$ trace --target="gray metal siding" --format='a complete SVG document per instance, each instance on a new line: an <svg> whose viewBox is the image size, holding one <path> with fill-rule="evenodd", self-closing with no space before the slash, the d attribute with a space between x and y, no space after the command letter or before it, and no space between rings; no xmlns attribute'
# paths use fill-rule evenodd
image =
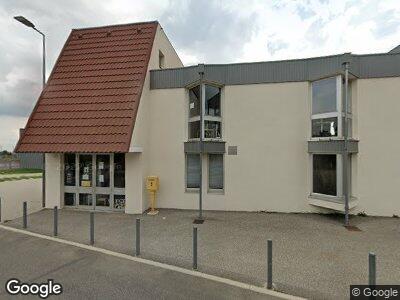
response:
<svg viewBox="0 0 400 300"><path fill-rule="evenodd" d="M43 169L43 155L39 153L16 153L16 155L20 162L20 168L39 169Z"/></svg>
<svg viewBox="0 0 400 300"><path fill-rule="evenodd" d="M203 143L203 149L201 152L201 143L198 141L192 141L188 142L184 142L184 152L187 153L201 153L199 152L205 153L224 154L225 152L225 142L221 142L205 141Z"/></svg>
<svg viewBox="0 0 400 300"><path fill-rule="evenodd" d="M294 82L303 81L310 81L329 76L335 75L343 72L342 64L345 62L350 62L350 73L360 78L389 77L396 76L400 76L400 54L391 54L356 55L346 54L331 56L306 59L280 61L215 65L217 64L204 65L204 80L219 83L225 85L255 84L262 83ZM176 88L182 88L199 79L198 66L191 66L182 68L159 70L151 70L151 89Z"/></svg>

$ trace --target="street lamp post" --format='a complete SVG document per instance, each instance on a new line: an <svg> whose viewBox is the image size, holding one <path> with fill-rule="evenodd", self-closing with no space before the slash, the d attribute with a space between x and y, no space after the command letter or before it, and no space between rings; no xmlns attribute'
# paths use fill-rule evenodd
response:
<svg viewBox="0 0 400 300"><path fill-rule="evenodd" d="M45 47L45 35L41 31L37 29L33 23L24 17L22 16L16 16L13 18L26 26L31 28L37 32L42 36L42 89L44 89L46 81L46 61L45 52L46 54ZM45 207L45 153L43 153L43 161L42 182L42 206Z"/></svg>

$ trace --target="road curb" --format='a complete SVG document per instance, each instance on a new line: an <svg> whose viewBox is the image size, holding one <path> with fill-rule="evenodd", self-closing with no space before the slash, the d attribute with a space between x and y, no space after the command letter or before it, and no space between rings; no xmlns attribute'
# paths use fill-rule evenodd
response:
<svg viewBox="0 0 400 300"><path fill-rule="evenodd" d="M249 284L233 280L188 269L154 261L121 253L116 252L109 250L88 245L66 240L59 238L44 235L28 231L7 226L0 224L0 228L6 230L31 236L56 242L77 247L88 250L108 255L141 263L181 273L206 279L221 283L267 295L273 296L282 299L300 300L306 298L303 298L275 291Z"/></svg>

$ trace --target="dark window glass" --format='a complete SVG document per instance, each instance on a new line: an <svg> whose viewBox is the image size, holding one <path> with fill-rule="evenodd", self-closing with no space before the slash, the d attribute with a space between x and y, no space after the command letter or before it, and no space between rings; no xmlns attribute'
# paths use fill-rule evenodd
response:
<svg viewBox="0 0 400 300"><path fill-rule="evenodd" d="M123 153L116 153L114 156L114 187L120 188L124 188L125 186L125 154Z"/></svg>
<svg viewBox="0 0 400 300"><path fill-rule="evenodd" d="M312 82L312 113L317 114L333 112L337 112L337 98L336 81L336 77L332 77L334 78L329 78L316 81Z"/></svg>
<svg viewBox="0 0 400 300"><path fill-rule="evenodd" d="M209 188L212 189L223 189L223 181L224 183L223 174L224 174L223 169L223 155L217 154L210 154L209 157Z"/></svg>
<svg viewBox="0 0 400 300"><path fill-rule="evenodd" d="M220 101L221 96L220 92L220 88L219 88L212 86L206 85L205 88L205 115L214 116L221 116Z"/></svg>
<svg viewBox="0 0 400 300"><path fill-rule="evenodd" d="M200 86L196 86L189 90L189 117L201 116L200 115Z"/></svg>
<svg viewBox="0 0 400 300"><path fill-rule="evenodd" d="M189 138L192 139L196 138L200 138L200 121L195 121L193 122L189 122Z"/></svg>
<svg viewBox="0 0 400 300"><path fill-rule="evenodd" d="M79 205L86 206L92 206L93 204L92 194L79 194Z"/></svg>
<svg viewBox="0 0 400 300"><path fill-rule="evenodd" d="M204 126L204 137L207 138L221 138L221 122L215 121L205 121Z"/></svg>
<svg viewBox="0 0 400 300"><path fill-rule="evenodd" d="M111 206L110 205L110 196L106 194L96 194L96 206L107 207Z"/></svg>
<svg viewBox="0 0 400 300"><path fill-rule="evenodd" d="M64 185L67 186L75 186L75 154L74 154L69 153L64 155Z"/></svg>
<svg viewBox="0 0 400 300"><path fill-rule="evenodd" d="M92 185L92 155L80 155L79 167L80 177L80 186L85 187L91 187Z"/></svg>
<svg viewBox="0 0 400 300"><path fill-rule="evenodd" d="M125 207L125 195L114 195L114 209L124 209Z"/></svg>
<svg viewBox="0 0 400 300"><path fill-rule="evenodd" d="M189 188L199 188L200 186L200 156L197 154L187 154L186 165L186 187Z"/></svg>
<svg viewBox="0 0 400 300"><path fill-rule="evenodd" d="M108 155L96 155L96 186L99 187L109 187L110 185L110 156Z"/></svg>
<svg viewBox="0 0 400 300"><path fill-rule="evenodd" d="M64 196L64 205L67 206L75 206L75 194L73 193L65 193Z"/></svg>
<svg viewBox="0 0 400 300"><path fill-rule="evenodd" d="M321 155L313 154L313 193L317 193L322 194L336 196L337 194L337 172L336 165L337 167L336 155Z"/></svg>
<svg viewBox="0 0 400 300"><path fill-rule="evenodd" d="M326 137L337 136L338 134L337 121L337 117L332 117L334 118L314 119L312 121L312 137Z"/></svg>
<svg viewBox="0 0 400 300"><path fill-rule="evenodd" d="M159 51L159 68L162 69L165 67L165 57L161 51Z"/></svg>

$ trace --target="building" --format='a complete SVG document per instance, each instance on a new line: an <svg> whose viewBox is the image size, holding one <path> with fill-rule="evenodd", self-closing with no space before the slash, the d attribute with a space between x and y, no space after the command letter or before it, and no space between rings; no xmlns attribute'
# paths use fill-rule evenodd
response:
<svg viewBox="0 0 400 300"><path fill-rule="evenodd" d="M102 210L120 210L129 213L141 213L149 207L148 195L145 189L145 178L150 175L160 176L160 189L157 195L157 206L163 208L198 209L201 165L203 206L207 210L302 212L321 212L344 211L347 196L350 213L364 212L370 215L400 215L400 203L397 191L400 181L398 129L398 113L400 109L400 54L396 47L393 52L367 55L344 54L306 59L235 64L203 65L184 67L158 22L149 22L72 30L16 148L18 152L46 152L46 208L53 206Z"/></svg>

